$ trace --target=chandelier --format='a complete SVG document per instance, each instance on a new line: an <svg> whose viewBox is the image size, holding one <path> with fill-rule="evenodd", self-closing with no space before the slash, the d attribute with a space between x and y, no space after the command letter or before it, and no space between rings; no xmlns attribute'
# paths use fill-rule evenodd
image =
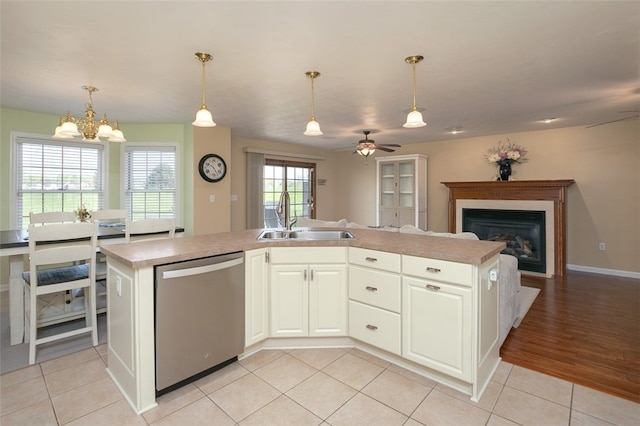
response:
<svg viewBox="0 0 640 426"><path fill-rule="evenodd" d="M316 71L309 71L304 74L311 80L311 116L310 120L307 124L306 128L303 134L309 136L316 136L324 134L320 131L320 126L315 117L314 84L314 79L319 77L320 73Z"/></svg>
<svg viewBox="0 0 640 426"><path fill-rule="evenodd" d="M93 103L92 94L99 90L95 87L90 85L81 87L89 93L89 103L86 104L85 117L76 119L71 114L68 110L65 118L61 116L59 124L56 128L53 136L54 138L65 139L82 136L84 141L89 141L100 142L102 137L111 142L126 142L123 133L119 127L118 121L115 121L112 128L105 113L102 119L98 122L95 118L95 112L93 109Z"/></svg>
<svg viewBox="0 0 640 426"><path fill-rule="evenodd" d="M412 65L413 99L413 104L412 108L407 117L407 120L403 127L408 128L416 128L423 127L427 125L423 120L422 114L416 106L416 64L420 62L424 59L423 56L416 55L405 58L405 62L406 62Z"/></svg>

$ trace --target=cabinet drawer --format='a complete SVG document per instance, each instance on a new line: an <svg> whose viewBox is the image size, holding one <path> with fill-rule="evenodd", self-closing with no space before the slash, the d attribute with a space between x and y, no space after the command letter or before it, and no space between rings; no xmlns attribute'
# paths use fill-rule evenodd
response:
<svg viewBox="0 0 640 426"><path fill-rule="evenodd" d="M448 261L431 259L405 255L402 255L402 271L404 275L410 275L421 278L430 279L471 287L473 280L473 265Z"/></svg>
<svg viewBox="0 0 640 426"><path fill-rule="evenodd" d="M382 270L399 273L401 268L401 256L398 254L378 251L353 247L349 247L349 263Z"/></svg>
<svg viewBox="0 0 640 426"><path fill-rule="evenodd" d="M349 301L349 333L351 337L380 348L389 352L399 355L401 354L401 319L400 315L374 307L366 305L353 301Z"/></svg>
<svg viewBox="0 0 640 426"><path fill-rule="evenodd" d="M349 298L364 303L399 313L401 305L401 282L400 275L349 265Z"/></svg>
<svg viewBox="0 0 640 426"><path fill-rule="evenodd" d="M270 250L270 262L276 264L310 264L333 263L346 263L347 259L347 247L272 247Z"/></svg>

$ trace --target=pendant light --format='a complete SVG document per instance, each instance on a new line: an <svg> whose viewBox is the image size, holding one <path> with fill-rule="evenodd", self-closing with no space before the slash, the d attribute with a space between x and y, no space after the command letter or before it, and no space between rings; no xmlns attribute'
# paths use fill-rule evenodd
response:
<svg viewBox="0 0 640 426"><path fill-rule="evenodd" d="M205 63L213 59L212 55L206 53L200 52L196 52L195 55L198 60L202 62L202 104L200 110L197 112L195 121L192 122L193 125L199 127L213 127L217 125L212 119L212 114L208 111L205 100L205 90L206 86L205 81Z"/></svg>
<svg viewBox="0 0 640 426"><path fill-rule="evenodd" d="M405 62L406 62L412 65L413 99L413 104L412 108L407 117L407 120L403 127L408 128L416 128L423 127L427 125L423 120L422 113L417 109L416 104L416 64L420 62L424 59L423 56L416 55L405 58Z"/></svg>
<svg viewBox="0 0 640 426"><path fill-rule="evenodd" d="M309 71L304 74L311 80L311 116L310 120L307 124L306 129L303 134L309 136L317 136L323 134L318 123L315 118L314 97L314 79L319 77L320 73L316 71Z"/></svg>

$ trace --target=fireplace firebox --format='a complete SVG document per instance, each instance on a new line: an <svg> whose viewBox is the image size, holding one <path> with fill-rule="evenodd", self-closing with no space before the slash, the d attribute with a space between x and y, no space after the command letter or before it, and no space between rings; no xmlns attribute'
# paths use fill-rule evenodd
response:
<svg viewBox="0 0 640 426"><path fill-rule="evenodd" d="M506 248L501 252L515 256L518 260L518 268L525 271L546 273L546 248L545 225L545 211L515 210L503 210L462 208L462 221L463 231L472 232L477 235L479 239L506 242Z"/></svg>

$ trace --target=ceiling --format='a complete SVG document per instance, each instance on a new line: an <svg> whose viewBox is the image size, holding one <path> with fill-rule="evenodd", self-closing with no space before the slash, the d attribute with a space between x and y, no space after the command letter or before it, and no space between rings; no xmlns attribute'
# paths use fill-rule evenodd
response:
<svg viewBox="0 0 640 426"><path fill-rule="evenodd" d="M190 123L201 102L201 64L193 54L199 51L211 53L214 59L206 65L206 101L216 124L232 128L232 135L334 149L353 148L366 128L378 143L411 143L574 126L586 126L629 116L640 109L640 2L636 1L548 1L466 1L138 1L1 1L1 107L60 115L70 110L76 117L82 115L88 95L80 86L92 84L101 90L93 95L96 114L108 113L110 120L119 119L126 136L126 123ZM401 127L412 104L411 66L403 60L412 54L426 57L416 68L417 104L429 126L413 130ZM315 113L325 135L313 137L301 135L310 116L311 84L305 73L312 69L322 74L315 82ZM463 132L452 136L445 129L461 125ZM538 120L557 116L557 121L545 125Z"/></svg>

